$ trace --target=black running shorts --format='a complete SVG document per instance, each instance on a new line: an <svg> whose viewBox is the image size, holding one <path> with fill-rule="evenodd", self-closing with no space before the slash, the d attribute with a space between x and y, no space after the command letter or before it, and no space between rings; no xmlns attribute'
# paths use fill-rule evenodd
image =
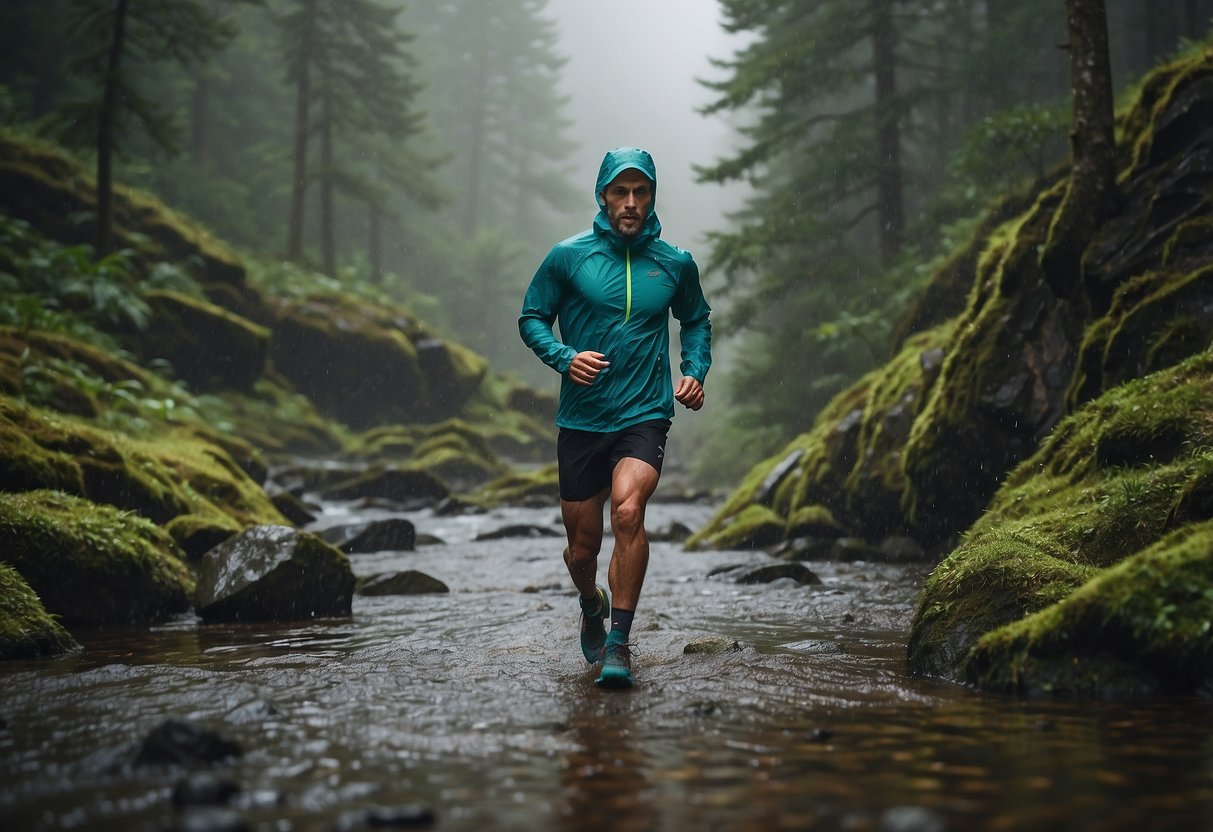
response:
<svg viewBox="0 0 1213 832"><path fill-rule="evenodd" d="M668 418L643 422L617 431L607 433L591 432L561 428L558 435L557 453L561 499L567 501L581 501L592 498L610 485L614 466L623 458L636 458L648 463L661 473L665 445L671 422Z"/></svg>

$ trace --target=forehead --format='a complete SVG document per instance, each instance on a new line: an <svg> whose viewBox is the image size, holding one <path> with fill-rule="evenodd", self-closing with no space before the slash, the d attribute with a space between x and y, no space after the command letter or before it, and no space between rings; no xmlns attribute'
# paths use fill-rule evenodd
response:
<svg viewBox="0 0 1213 832"><path fill-rule="evenodd" d="M607 188L622 187L634 188L638 186L651 184L649 178L639 170L634 168L629 168L619 173L608 185Z"/></svg>

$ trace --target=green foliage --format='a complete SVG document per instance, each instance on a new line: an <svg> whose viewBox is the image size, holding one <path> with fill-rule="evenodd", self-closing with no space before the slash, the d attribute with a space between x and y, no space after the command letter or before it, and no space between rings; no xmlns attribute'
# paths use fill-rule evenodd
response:
<svg viewBox="0 0 1213 832"><path fill-rule="evenodd" d="M112 343L103 333L145 327L150 313L133 274L133 257L130 251L120 251L94 262L91 248L87 246L66 246L42 239L27 223L0 214L0 323L27 329L40 329L77 335L99 343Z"/></svg>

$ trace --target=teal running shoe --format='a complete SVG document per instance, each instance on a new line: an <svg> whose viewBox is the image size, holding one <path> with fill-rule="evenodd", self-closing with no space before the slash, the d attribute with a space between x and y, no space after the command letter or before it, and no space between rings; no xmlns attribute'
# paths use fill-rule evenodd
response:
<svg viewBox="0 0 1213 832"><path fill-rule="evenodd" d="M633 683L631 668L632 645L627 643L624 637L615 631L607 635L602 669L595 683L601 689L627 689L632 687Z"/></svg>
<svg viewBox="0 0 1213 832"><path fill-rule="evenodd" d="M583 654L588 663L593 664L602 660L607 637L606 628L603 621L610 618L611 608L607 591L599 584L596 588L596 593L598 600L598 610L591 614L587 613L585 600L581 599L580 642Z"/></svg>

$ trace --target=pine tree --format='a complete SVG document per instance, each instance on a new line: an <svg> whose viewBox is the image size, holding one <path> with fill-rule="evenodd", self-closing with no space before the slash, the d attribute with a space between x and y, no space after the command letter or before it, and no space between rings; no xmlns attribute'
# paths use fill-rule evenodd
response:
<svg viewBox="0 0 1213 832"><path fill-rule="evenodd" d="M408 272L417 276L416 288L429 293L458 315L459 336L472 347L500 355L502 343L520 347L503 355L518 372L536 377L544 371L519 345L514 317L501 311L516 308L537 263L555 241L571 233L569 216L580 207L587 226L585 187L572 185L568 159L575 147L568 137L567 96L559 87L565 59L559 54L555 22L545 15L546 0L432 0L412 3L403 16L408 27L418 34L417 47L425 89L422 99L440 145L431 147L431 155L444 157L438 173L447 197L445 207L436 215L414 219L425 232L407 252Z"/></svg>
<svg viewBox="0 0 1213 832"><path fill-rule="evenodd" d="M320 233L322 270L329 274L336 273L336 194L341 191L365 200L371 189L363 165L356 161L372 136L382 136L402 144L421 130L425 121L414 105L420 86L413 80L411 56L406 47L412 37L398 26L399 10L377 0L297 0L294 9L282 19L283 49L288 58L290 79L296 88L296 106L291 207L288 222L288 259L302 261L305 195L310 181L308 170L311 137L318 135L320 147L316 176L320 185Z"/></svg>
<svg viewBox="0 0 1213 832"><path fill-rule="evenodd" d="M136 80L142 67L166 61L186 65L200 61L222 48L236 34L229 22L211 12L196 0L75 0L77 31L82 39L93 36L92 46L76 63L77 70L96 84L96 93L65 108L63 138L71 144L90 145L96 150L97 212L94 250L99 258L110 253L113 243L112 188L113 158L136 123L161 147L173 153L177 146L177 125L169 113L156 102L142 93Z"/></svg>

